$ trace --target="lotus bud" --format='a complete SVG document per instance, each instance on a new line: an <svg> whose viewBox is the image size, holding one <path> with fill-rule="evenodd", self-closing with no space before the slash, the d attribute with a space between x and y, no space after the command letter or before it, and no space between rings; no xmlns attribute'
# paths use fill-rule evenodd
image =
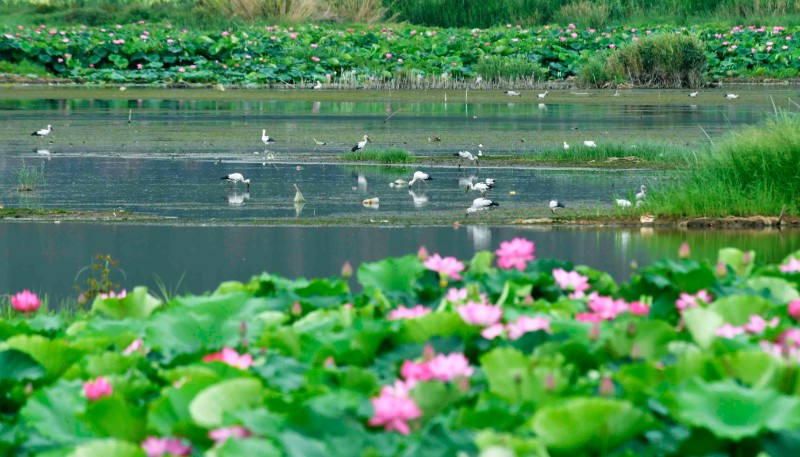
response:
<svg viewBox="0 0 800 457"><path fill-rule="evenodd" d="M592 328L588 334L588 338L592 341L594 341L598 339L600 335L600 331L599 322L594 322Z"/></svg>
<svg viewBox="0 0 800 457"><path fill-rule="evenodd" d="M242 336L246 335L247 331L247 325L246 321L241 321L239 328L239 332Z"/></svg>
<svg viewBox="0 0 800 457"><path fill-rule="evenodd" d="M528 305L532 305L534 304L534 300L532 296L533 295L527 295L524 299L523 304Z"/></svg>
<svg viewBox="0 0 800 457"><path fill-rule="evenodd" d="M353 269L349 261L346 261L343 265L341 271L341 275L344 279L348 279L352 277L353 275Z"/></svg>
<svg viewBox="0 0 800 457"><path fill-rule="evenodd" d="M423 262L428 259L429 255L429 253L425 247L421 246L417 252L417 258L422 262Z"/></svg>
<svg viewBox="0 0 800 457"><path fill-rule="evenodd" d="M556 387L554 375L552 373L548 373L545 379L544 386L545 390L549 392L550 392L554 391Z"/></svg>
<svg viewBox="0 0 800 457"><path fill-rule="evenodd" d="M328 356L324 361L324 366L327 367L335 367L336 365L335 360L333 356Z"/></svg>
<svg viewBox="0 0 800 457"><path fill-rule="evenodd" d="M748 265L751 261L751 252L749 251L747 252L745 252L742 257L742 264L744 265Z"/></svg>
<svg viewBox="0 0 800 457"><path fill-rule="evenodd" d="M792 317L796 319L800 319L800 299L792 301L788 305L788 314Z"/></svg>
<svg viewBox="0 0 800 457"><path fill-rule="evenodd" d="M291 314L294 316L299 316L302 314L303 308L302 310L302 305L297 301L292 304L291 309Z"/></svg>
<svg viewBox="0 0 800 457"><path fill-rule="evenodd" d="M715 272L716 276L721 279L728 275L728 270L726 264L720 261L719 263L718 261L716 267Z"/></svg>
<svg viewBox="0 0 800 457"><path fill-rule="evenodd" d="M603 376L600 382L599 391L600 395L607 397L613 395L615 391L615 387L613 382L609 376Z"/></svg>
<svg viewBox="0 0 800 457"><path fill-rule="evenodd" d="M683 242L680 247L678 251L678 254L679 258L684 259L688 259L690 256L690 248L688 243L687 242Z"/></svg>
<svg viewBox="0 0 800 457"><path fill-rule="evenodd" d="M639 345L637 344L633 344L631 348L631 352L630 355L631 359L637 359L641 358L641 349Z"/></svg>
<svg viewBox="0 0 800 457"><path fill-rule="evenodd" d="M431 345L427 344L424 348L423 353L423 360L426 361L432 360L435 356L435 351Z"/></svg>
<svg viewBox="0 0 800 457"><path fill-rule="evenodd" d="M463 377L459 380L458 385L459 389L463 391L464 392L468 392L470 387L469 378L465 377Z"/></svg>

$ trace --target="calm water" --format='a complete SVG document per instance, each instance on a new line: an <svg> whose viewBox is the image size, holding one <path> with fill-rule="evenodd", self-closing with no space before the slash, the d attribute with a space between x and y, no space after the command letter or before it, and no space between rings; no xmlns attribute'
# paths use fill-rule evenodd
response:
<svg viewBox="0 0 800 457"><path fill-rule="evenodd" d="M471 179L475 182L490 177L497 179L497 187L487 196L500 203L502 208L525 211L521 216L546 212L551 198L558 198L571 208L602 206L611 207L614 195L627 196L642 184L658 185L665 172L631 171L611 171L541 170L506 168L459 170L455 167L357 167L341 165L303 164L298 171L296 164L223 163L193 159L174 160L66 157L48 159L32 155L27 158L0 158L0 182L4 183L0 201L10 206L88 210L121 210L188 219L254 220L268 218L352 217L362 215L378 218L419 213L422 218L431 214L452 216L455 221L480 193L465 192L466 182ZM16 192L17 172L24 165L28 167L44 167L44 182L36 192ZM434 179L428 184L391 188L390 183L399 178L409 179L416 169L426 170ZM233 188L219 178L232 172L241 172L252 181L249 193L241 183ZM306 201L302 208L294 206L295 191L293 184L298 184ZM363 207L361 201L375 197L380 199L379 207Z"/></svg>
<svg viewBox="0 0 800 457"><path fill-rule="evenodd" d="M155 277L173 287L181 281L181 289L196 293L214 289L222 280L248 280L251 276L267 271L290 277L324 277L338 274L343 263L348 260L356 268L360 263L413 253L423 244L432 253L437 252L467 260L478 250L497 249L502 241L518 236L534 240L538 258L554 257L608 271L618 280L627 280L631 271L631 260L647 266L652 260L675 255L682 241L689 241L694 257L714 261L719 247L732 246L757 250L756 262L777 261L800 247L800 232L719 232L683 232L646 229L614 230L586 229L579 230L512 227L463 226L457 230L450 227L383 228L361 227L300 227L108 225L76 223L0 223L0 294L27 288L49 294L57 300L71 295L76 274L98 254L110 254L119 261L127 277L121 281L124 286L144 285L155 287Z"/></svg>

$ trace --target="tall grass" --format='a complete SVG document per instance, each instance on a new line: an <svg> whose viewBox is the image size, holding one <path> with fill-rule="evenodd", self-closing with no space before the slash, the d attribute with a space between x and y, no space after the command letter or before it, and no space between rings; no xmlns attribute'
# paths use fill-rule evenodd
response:
<svg viewBox="0 0 800 457"><path fill-rule="evenodd" d="M35 190L39 186L44 184L45 179L44 168L44 163L39 167L32 166L30 167L25 165L24 160L21 168L17 170L17 177L18 183L17 190L21 192L30 192Z"/></svg>
<svg viewBox="0 0 800 457"><path fill-rule="evenodd" d="M519 57L513 58L498 56L490 56L480 60L475 67L476 73L490 81L497 81L505 79L511 79L509 80L532 78L535 80L542 80L548 78L549 74L548 70L536 61Z"/></svg>
<svg viewBox="0 0 800 457"><path fill-rule="evenodd" d="M671 145L651 144L647 145L601 144L595 148L591 148L576 144L572 144L570 148L566 150L562 148L541 151L524 155L525 158L542 161L587 163L588 162L604 162L621 166L628 164L654 163L665 164L673 164L677 167L687 167L693 160L693 155L689 150Z"/></svg>
<svg viewBox="0 0 800 457"><path fill-rule="evenodd" d="M376 162L384 164L395 164L414 163L416 158L406 151L398 149L390 149L388 150L368 150L360 152L348 152L342 155L340 159L348 161L361 161Z"/></svg>
<svg viewBox="0 0 800 457"><path fill-rule="evenodd" d="M607 56L591 56L579 69L579 82L588 87L603 87L611 83L625 82L630 84L657 87L677 88L686 87L699 87L702 82L702 75L706 64L705 47L699 39L693 36L666 34L660 34L643 38L618 49Z"/></svg>
<svg viewBox="0 0 800 457"><path fill-rule="evenodd" d="M703 216L716 217L727 216L778 215L785 203L789 214L797 215L800 211L800 118L797 114L778 113L763 126L753 127L734 135L716 148L705 158L699 159L692 169L675 184L663 187L648 195L648 205L658 214L678 216Z"/></svg>

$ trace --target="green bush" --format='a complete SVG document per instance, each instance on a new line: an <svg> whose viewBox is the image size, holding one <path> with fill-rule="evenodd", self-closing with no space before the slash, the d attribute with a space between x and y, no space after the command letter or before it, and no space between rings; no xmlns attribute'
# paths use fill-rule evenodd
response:
<svg viewBox="0 0 800 457"><path fill-rule="evenodd" d="M609 76L624 80L630 84L639 85L676 88L685 87L699 87L702 82L702 76L706 63L705 46L698 38L686 35L668 34L660 34L643 38L622 48L611 54L607 62L605 69Z"/></svg>

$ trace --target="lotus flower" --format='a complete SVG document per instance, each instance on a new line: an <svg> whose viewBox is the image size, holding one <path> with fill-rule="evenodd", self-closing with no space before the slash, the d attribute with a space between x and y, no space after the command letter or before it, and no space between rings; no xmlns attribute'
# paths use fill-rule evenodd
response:
<svg viewBox="0 0 800 457"><path fill-rule="evenodd" d="M36 294L31 292L28 290L23 290L23 291L11 296L10 299L13 308L24 313L31 313L36 311L39 309L41 301Z"/></svg>
<svg viewBox="0 0 800 457"><path fill-rule="evenodd" d="M375 413L373 417L367 422L373 426L383 426L386 431L390 431L395 430L404 435L410 434L410 428L407 422L421 417L422 413L415 401L407 396L408 390L406 386L401 382L397 381L394 387L386 386L382 389L379 397L371 398L370 400L373 406Z"/></svg>
<svg viewBox="0 0 800 457"><path fill-rule="evenodd" d="M443 258L437 253L436 253L424 262L424 266L429 269L451 278L459 280L462 279L459 273L465 269L464 264L456 259L455 257L447 257Z"/></svg>
<svg viewBox="0 0 800 457"><path fill-rule="evenodd" d="M395 309L390 312L387 318L389 320L407 319L411 319L419 317L430 313L431 310L421 305L417 305L416 307L411 308L407 308L403 306L399 306Z"/></svg>
<svg viewBox="0 0 800 457"><path fill-rule="evenodd" d="M469 361L460 353L453 353L448 355L438 354L428 362L428 367L434 379L442 381L451 381L458 378L468 378L473 374L474 368L469 365Z"/></svg>
<svg viewBox="0 0 800 457"><path fill-rule="evenodd" d="M230 426L211 430L208 434L209 438L214 439L216 447L217 446L221 445L231 437L238 439L246 438L252 436L252 432L247 428L240 426Z"/></svg>
<svg viewBox="0 0 800 457"><path fill-rule="evenodd" d="M102 376L97 378L93 381L86 381L83 385L84 394L89 401L96 401L104 397L112 395L113 391L111 384Z"/></svg>
<svg viewBox="0 0 800 457"><path fill-rule="evenodd" d="M499 267L505 269L515 268L521 271L525 270L527 262L535 259L533 254L535 250L534 243L522 238L515 238L510 241L505 241L500 244L500 248L496 252L498 258L497 262Z"/></svg>
<svg viewBox="0 0 800 457"><path fill-rule="evenodd" d="M191 454L191 446L183 444L183 440L176 438L162 438L151 436L145 439L141 444L141 446L146 453L148 457L160 457L168 454L174 456L187 456Z"/></svg>
<svg viewBox="0 0 800 457"><path fill-rule="evenodd" d="M488 304L469 302L466 305L460 306L456 309L458 313L466 323L483 327L491 326L499 322L502 317L503 312L501 307Z"/></svg>
<svg viewBox="0 0 800 457"><path fill-rule="evenodd" d="M588 281L589 278L575 271L567 272L562 269L556 269L552 271L553 277L555 281L563 291L573 292L569 294L569 298L578 299L584 297L584 292L590 288Z"/></svg>
<svg viewBox="0 0 800 457"><path fill-rule="evenodd" d="M247 369L252 365L253 359L251 354L240 355L233 349L228 347L224 347L221 352L206 355L202 360L206 362L215 361L220 361L231 366L241 369Z"/></svg>

